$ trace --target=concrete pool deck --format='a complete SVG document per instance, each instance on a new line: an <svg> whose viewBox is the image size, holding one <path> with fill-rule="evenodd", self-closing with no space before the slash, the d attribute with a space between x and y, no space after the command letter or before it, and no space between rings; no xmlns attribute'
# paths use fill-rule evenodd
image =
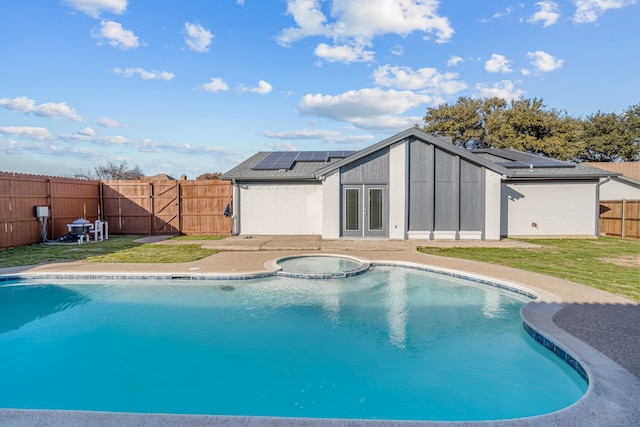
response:
<svg viewBox="0 0 640 427"><path fill-rule="evenodd" d="M146 426L159 425L236 425L247 426L304 425L308 426L343 425L356 426L377 425L425 426L438 425L455 426L498 425L503 426L592 425L630 426L640 425L640 305L628 299L564 280L516 269L472 261L422 254L416 250L416 246L451 246L520 247L529 245L518 241L482 242L351 240L323 240L314 236L237 236L218 241L166 241L152 237L145 240L162 244L200 243L204 247L218 249L223 252L195 262L171 264L101 264L78 262L60 263L0 270L3 275L65 274L76 275L101 274L168 274L180 276L191 275L241 274L264 272L269 261L286 256L304 254L328 254L347 255L374 262L385 261L424 265L435 269L452 270L522 286L537 294L538 298L523 308L522 315L524 320L547 338L567 350L582 364L590 377L590 388L584 397L569 408L550 414L529 418L484 422L402 422L359 420L295 419L257 417L228 417L140 414L99 413L76 411L0 410L0 425L20 426L43 425L47 426L104 425Z"/></svg>

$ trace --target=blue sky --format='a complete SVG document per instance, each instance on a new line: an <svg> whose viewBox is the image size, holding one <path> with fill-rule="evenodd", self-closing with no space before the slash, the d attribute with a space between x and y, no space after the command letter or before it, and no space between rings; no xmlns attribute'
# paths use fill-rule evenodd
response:
<svg viewBox="0 0 640 427"><path fill-rule="evenodd" d="M192 179L204 172L224 172L259 150L358 150L416 124L421 125L427 108L446 102L454 103L458 97L542 98L547 106L581 117L598 111L619 113L640 101L640 60L637 29L640 11L636 0L506 1L314 0L3 0L0 4L0 171L68 176L88 172L108 161L140 166L146 175L165 173L177 177L183 174Z"/></svg>

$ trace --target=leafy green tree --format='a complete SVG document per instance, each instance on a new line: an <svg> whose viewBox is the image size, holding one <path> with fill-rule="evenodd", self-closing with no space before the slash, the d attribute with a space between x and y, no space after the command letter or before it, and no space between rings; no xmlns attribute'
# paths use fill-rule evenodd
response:
<svg viewBox="0 0 640 427"><path fill-rule="evenodd" d="M621 160L621 150L624 145L624 126L618 115L614 113L605 113L598 111L597 113L587 116L583 123L586 144L586 148L580 160L596 162Z"/></svg>
<svg viewBox="0 0 640 427"><path fill-rule="evenodd" d="M460 97L454 105L445 104L437 107L428 108L425 118L426 126L422 129L426 132L441 136L451 137L453 143L461 147L472 148L487 148L487 130L485 125L489 117L496 111L503 109L507 102L499 98L477 99L465 97Z"/></svg>
<svg viewBox="0 0 640 427"><path fill-rule="evenodd" d="M628 154L625 160L630 161L635 161L640 160L640 104L636 104L627 108L622 114L622 120L625 130L627 144L630 146Z"/></svg>
<svg viewBox="0 0 640 427"><path fill-rule="evenodd" d="M640 153L640 148L638 144L640 137L640 104L627 108L622 114L598 112L588 116L583 122L586 148L582 155L581 160L598 162L621 161L629 161L638 160Z"/></svg>
<svg viewBox="0 0 640 427"><path fill-rule="evenodd" d="M546 109L542 99L520 99L511 101L510 108L494 112L487 123L488 140L493 148L510 148L535 154L552 157L562 160L573 160L579 157L583 149L580 122L565 113Z"/></svg>
<svg viewBox="0 0 640 427"><path fill-rule="evenodd" d="M630 161L640 159L640 104L628 107L621 115L600 112L593 114L582 120L572 117L567 113L547 108L541 98L528 99L520 98L509 103L499 98L475 99L461 96L455 104L445 104L427 109L423 130L437 135L451 137L453 143L460 147L473 148L512 148L522 151L564 160L611 161Z"/></svg>

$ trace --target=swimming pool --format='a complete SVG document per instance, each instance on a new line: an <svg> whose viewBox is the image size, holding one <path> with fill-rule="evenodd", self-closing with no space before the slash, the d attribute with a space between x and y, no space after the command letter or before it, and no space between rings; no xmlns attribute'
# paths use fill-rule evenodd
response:
<svg viewBox="0 0 640 427"><path fill-rule="evenodd" d="M0 391L0 407L264 416L455 420L503 419L542 414L569 406L583 395L587 387L583 378L524 331L518 311L529 299L506 291L450 277L402 268L378 267L349 279L305 280L283 277L268 277L247 281L59 282L53 284L19 281L0 285L0 373L4 386Z"/></svg>

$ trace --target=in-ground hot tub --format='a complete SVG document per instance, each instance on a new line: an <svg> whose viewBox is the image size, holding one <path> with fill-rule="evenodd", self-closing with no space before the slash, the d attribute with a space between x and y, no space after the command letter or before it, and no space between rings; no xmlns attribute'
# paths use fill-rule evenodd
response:
<svg viewBox="0 0 640 427"><path fill-rule="evenodd" d="M318 254L314 255L306 255L286 257L278 259L276 263L279 267L278 275L302 278L338 278L347 277L362 273L368 270L370 266L369 261L363 261L353 257L337 255L331 255Z"/></svg>

